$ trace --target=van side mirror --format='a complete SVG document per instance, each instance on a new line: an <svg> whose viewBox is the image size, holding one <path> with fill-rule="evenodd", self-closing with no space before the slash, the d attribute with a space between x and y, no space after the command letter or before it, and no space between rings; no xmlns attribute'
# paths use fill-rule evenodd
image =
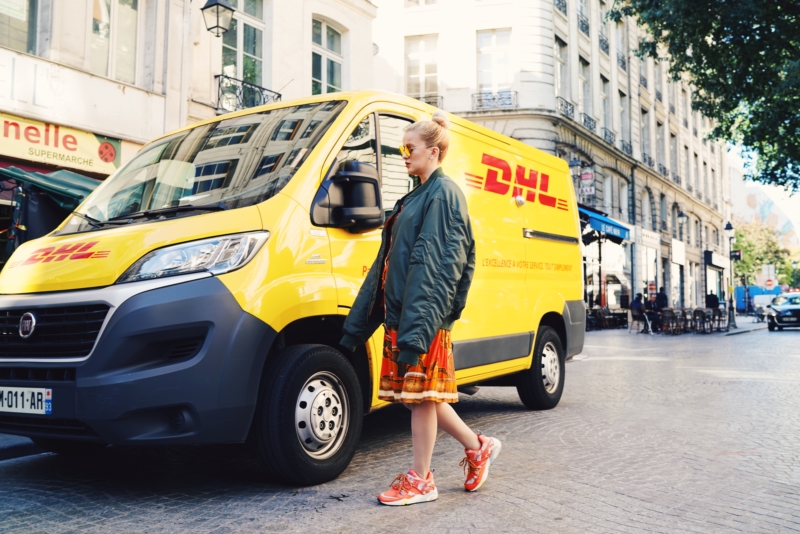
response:
<svg viewBox="0 0 800 534"><path fill-rule="evenodd" d="M367 163L351 160L340 163L335 174L327 176L318 190L311 208L311 220L315 226L344 228L353 233L359 233L382 226L384 222L384 213L382 207L380 183L376 167ZM332 167L336 167L335 161Z"/></svg>

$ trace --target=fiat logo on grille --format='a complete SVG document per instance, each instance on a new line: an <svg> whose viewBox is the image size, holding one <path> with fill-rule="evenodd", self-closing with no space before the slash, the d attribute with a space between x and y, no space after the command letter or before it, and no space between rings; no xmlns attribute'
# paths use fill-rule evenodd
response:
<svg viewBox="0 0 800 534"><path fill-rule="evenodd" d="M19 334L21 338L25 339L30 337L33 333L35 329L36 323L36 317L31 312L27 312L21 316L19 327Z"/></svg>

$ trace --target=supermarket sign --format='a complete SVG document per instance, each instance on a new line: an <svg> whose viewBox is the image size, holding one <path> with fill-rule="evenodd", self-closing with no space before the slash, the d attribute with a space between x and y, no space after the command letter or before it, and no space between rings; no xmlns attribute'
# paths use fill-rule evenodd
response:
<svg viewBox="0 0 800 534"><path fill-rule="evenodd" d="M18 159L43 163L64 168L81 170L101 174L111 174L121 165L121 140L53 124L15 116L0 112L0 154Z"/></svg>

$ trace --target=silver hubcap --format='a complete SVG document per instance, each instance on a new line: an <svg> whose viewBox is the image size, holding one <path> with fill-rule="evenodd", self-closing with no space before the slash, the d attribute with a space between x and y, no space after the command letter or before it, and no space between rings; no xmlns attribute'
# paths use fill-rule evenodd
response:
<svg viewBox="0 0 800 534"><path fill-rule="evenodd" d="M346 435L348 418L348 403L344 388L339 380L329 372L321 372L314 375L307 381L298 395L295 413L295 426L298 438L307 453L315 459L325 459L336 453L340 447Z"/></svg>
<svg viewBox="0 0 800 534"><path fill-rule="evenodd" d="M557 351L552 343L548 342L543 348L541 362L543 383L545 388L548 393L552 393L558 388L560 379L560 363Z"/></svg>

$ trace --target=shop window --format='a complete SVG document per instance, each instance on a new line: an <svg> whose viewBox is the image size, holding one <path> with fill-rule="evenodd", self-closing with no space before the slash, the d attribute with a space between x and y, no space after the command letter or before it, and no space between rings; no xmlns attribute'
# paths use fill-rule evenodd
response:
<svg viewBox="0 0 800 534"><path fill-rule="evenodd" d="M91 52L91 72L98 75L108 77L124 83L136 84L138 35L139 23L139 0L93 0Z"/></svg>
<svg viewBox="0 0 800 534"><path fill-rule="evenodd" d="M37 20L38 0L17 0L0 2L0 46L29 54L36 54Z"/></svg>
<svg viewBox="0 0 800 534"><path fill-rule="evenodd" d="M312 95L342 91L343 86L342 77L343 54L342 49L342 33L323 21L315 19L312 22Z"/></svg>
<svg viewBox="0 0 800 534"><path fill-rule="evenodd" d="M437 35L424 35L424 36L405 37L406 94L414 98L421 98L426 96L433 97L438 96Z"/></svg>

